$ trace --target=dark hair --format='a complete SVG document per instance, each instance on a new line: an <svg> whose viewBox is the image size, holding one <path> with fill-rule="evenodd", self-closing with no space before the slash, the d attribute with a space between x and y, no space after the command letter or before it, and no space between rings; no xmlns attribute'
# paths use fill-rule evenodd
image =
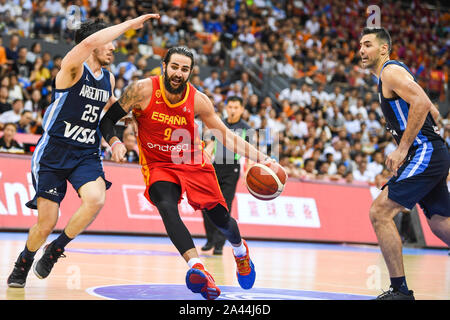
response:
<svg viewBox="0 0 450 320"><path fill-rule="evenodd" d="M389 33L385 28L381 27L365 27L361 33L361 37L368 34L375 34L377 38L378 39L388 44L388 53L391 53L392 47L392 41Z"/></svg>
<svg viewBox="0 0 450 320"><path fill-rule="evenodd" d="M13 126L17 132L17 129L18 131L17 124L12 122L7 122L9 123L5 123L3 129L4 131L7 127L8 126Z"/></svg>
<svg viewBox="0 0 450 320"><path fill-rule="evenodd" d="M104 20L98 19L94 19L96 20L90 20L85 22L81 24L80 28L76 30L75 35L75 43L78 44L91 35L107 27L106 23L102 21Z"/></svg>
<svg viewBox="0 0 450 320"><path fill-rule="evenodd" d="M166 65L169 63L170 59L173 54L178 54L183 55L190 58L191 60L191 69L193 68L194 64L194 56L192 52L186 47L182 46L177 46L179 47L172 47L168 50L163 59L163 61Z"/></svg>
<svg viewBox="0 0 450 320"><path fill-rule="evenodd" d="M314 162L314 159L312 158L309 158L305 159L304 163L304 167L310 162Z"/></svg>
<svg viewBox="0 0 450 320"><path fill-rule="evenodd" d="M243 105L243 99L241 97L237 96L231 96L227 98L227 103L234 101L238 101L242 107Z"/></svg>

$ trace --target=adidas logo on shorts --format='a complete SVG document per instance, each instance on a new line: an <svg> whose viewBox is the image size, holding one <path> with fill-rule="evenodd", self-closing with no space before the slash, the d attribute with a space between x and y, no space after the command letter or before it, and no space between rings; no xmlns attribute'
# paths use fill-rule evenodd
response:
<svg viewBox="0 0 450 320"><path fill-rule="evenodd" d="M51 189L46 191L45 192L52 195L57 196L59 195L56 188Z"/></svg>

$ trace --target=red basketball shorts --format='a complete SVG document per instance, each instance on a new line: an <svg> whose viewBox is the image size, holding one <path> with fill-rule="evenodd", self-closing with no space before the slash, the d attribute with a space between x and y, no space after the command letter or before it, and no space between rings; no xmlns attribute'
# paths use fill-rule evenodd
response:
<svg viewBox="0 0 450 320"><path fill-rule="evenodd" d="M188 202L194 210L200 210L204 209L209 210L213 208L219 203L228 209L226 202L222 194L216 175L214 168L211 164L207 163L203 165L197 164L184 164L162 163L152 163L147 166L143 166L142 169L146 186L145 196L151 204L155 205L151 200L149 194L149 189L154 182L161 181L171 182L180 185L182 195L177 203L180 203L185 192L187 197Z"/></svg>

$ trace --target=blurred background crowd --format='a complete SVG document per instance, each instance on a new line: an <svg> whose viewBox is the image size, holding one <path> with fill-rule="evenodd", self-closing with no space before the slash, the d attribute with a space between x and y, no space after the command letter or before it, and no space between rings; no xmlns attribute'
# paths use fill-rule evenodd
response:
<svg viewBox="0 0 450 320"><path fill-rule="evenodd" d="M386 128L379 104L376 83L368 71L361 68L358 52L360 31L366 25L368 4L359 1L345 0L331 3L327 1L265 0L169 0L147 1L121 0L86 0L62 1L0 0L0 128L3 132L0 142L0 151L28 152L33 151L14 141L17 133L42 134L42 117L51 100L52 82L58 72L63 54L55 53L50 44L64 45L70 48L77 25L87 19L100 18L110 24L116 24L144 13L157 12L162 16L138 31L130 31L116 41L116 59L110 68L116 78L115 96L119 96L128 83L134 79L160 74L160 60L170 46L186 45L193 50L196 62L190 82L210 97L219 115L224 119L227 96L243 97L245 108L243 117L252 127L269 133L258 144L270 151L286 169L291 178L381 186L391 174L384 168L384 157L397 148ZM381 8L381 25L390 31L393 42L392 58L404 61L441 112L443 121L438 124L443 138L450 144L450 122L448 86L449 78L450 10L438 1L371 1ZM128 161L137 163L136 140L131 131L125 128L123 139L129 151ZM108 148L104 145L104 158L108 159Z"/></svg>

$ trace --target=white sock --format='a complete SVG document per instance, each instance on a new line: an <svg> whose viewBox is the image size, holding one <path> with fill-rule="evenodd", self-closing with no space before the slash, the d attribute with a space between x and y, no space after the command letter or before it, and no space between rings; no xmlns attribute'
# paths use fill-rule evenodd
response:
<svg viewBox="0 0 450 320"><path fill-rule="evenodd" d="M232 245L233 250L236 257L242 257L246 255L247 253L247 251L243 241L241 241L241 245L240 246L236 246Z"/></svg>
<svg viewBox="0 0 450 320"><path fill-rule="evenodd" d="M192 258L187 262L189 267L190 268L191 268L196 264L198 263L204 266L200 259L198 258Z"/></svg>

